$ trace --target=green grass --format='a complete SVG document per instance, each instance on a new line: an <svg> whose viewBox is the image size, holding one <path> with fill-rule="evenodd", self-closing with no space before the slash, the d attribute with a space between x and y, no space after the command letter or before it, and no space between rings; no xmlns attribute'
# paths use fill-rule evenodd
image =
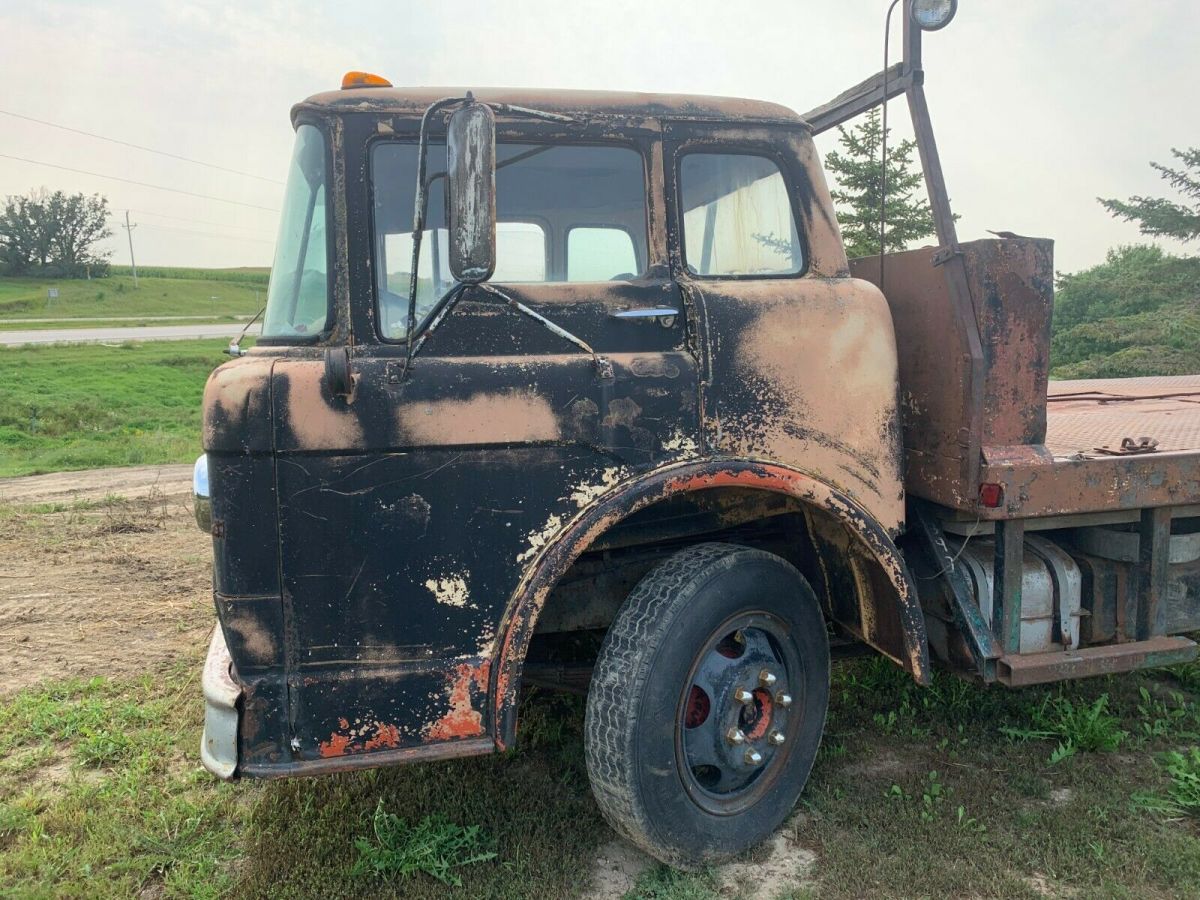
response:
<svg viewBox="0 0 1200 900"><path fill-rule="evenodd" d="M582 705L579 699L539 693L523 702L521 742L505 755L283 782L218 784L194 767L201 712L194 662L161 675L121 681L72 681L30 689L0 704L0 880L12 896L127 896L161 889L166 896L300 897L360 895L414 897L586 897L597 848L613 839L589 796L582 752ZM811 883L791 885L782 897L939 896L1036 897L1044 887L1085 896L1196 896L1200 885L1200 831L1195 826L1200 750L1176 747L1173 737L1143 737L1143 690L1185 710L1191 728L1200 722L1196 694L1176 692L1169 674L1147 673L1018 692L982 687L939 674L931 691L917 689L882 661L847 663L836 669L828 732L813 777L788 828L794 839L817 854ZM1004 731L1059 720L1060 700L1075 711L1095 709L1099 700L1129 736L1118 753L1080 750L1054 766L1047 759L1056 738L1011 741ZM629 900L697 900L733 896L717 870L683 875L655 865L639 874Z"/></svg>
<svg viewBox="0 0 1200 900"><path fill-rule="evenodd" d="M441 816L426 816L414 825L399 815L386 811L381 799L372 818L372 835L354 839L359 858L351 870L351 875L378 878L396 877L403 878L423 872L450 886L460 887L463 879L454 869L495 859L496 855L478 826L460 826Z"/></svg>
<svg viewBox="0 0 1200 900"><path fill-rule="evenodd" d="M227 358L222 353L225 341L151 342L116 346L90 345L9 348L0 354L0 477L103 466L189 462L200 452L200 404L204 384L209 372Z"/></svg>
<svg viewBox="0 0 1200 900"><path fill-rule="evenodd" d="M183 315L198 315L216 319L227 316L252 315L265 303L266 283L261 273L244 273L242 278L234 278L222 270L175 270L167 277L144 275L139 269L139 286L134 289L132 276L115 274L107 278L89 280L0 277L0 329L5 328L4 320L16 318L145 317ZM56 300L48 301L47 290L56 288L60 294ZM98 323L79 322L80 327Z"/></svg>
<svg viewBox="0 0 1200 900"><path fill-rule="evenodd" d="M270 275L270 267L245 267L223 268L140 266L138 269L139 277L187 279L195 279L228 282L241 282L266 285ZM122 265L112 265L109 272L113 275L132 275L131 267Z"/></svg>
<svg viewBox="0 0 1200 900"><path fill-rule="evenodd" d="M194 669L182 666L163 675L116 682L100 679L64 682L24 691L0 706L0 728L4 733L0 759L0 876L7 897L108 897L136 895L140 889L162 889L167 895L222 896L233 882L229 865L238 853L236 841L244 810L236 791L197 773L188 753L197 742Z"/></svg>

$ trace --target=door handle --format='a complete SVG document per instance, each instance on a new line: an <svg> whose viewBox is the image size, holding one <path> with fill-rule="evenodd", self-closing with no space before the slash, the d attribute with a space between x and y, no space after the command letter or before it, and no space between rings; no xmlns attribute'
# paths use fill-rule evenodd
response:
<svg viewBox="0 0 1200 900"><path fill-rule="evenodd" d="M677 309L668 307L648 307L646 308L637 308L618 311L610 313L610 317L621 319L664 318L679 316L679 312Z"/></svg>

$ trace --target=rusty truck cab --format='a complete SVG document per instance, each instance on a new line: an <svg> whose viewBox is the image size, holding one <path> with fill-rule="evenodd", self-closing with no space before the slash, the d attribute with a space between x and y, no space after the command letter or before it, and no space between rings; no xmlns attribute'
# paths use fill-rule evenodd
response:
<svg viewBox="0 0 1200 900"><path fill-rule="evenodd" d="M480 91L475 96L496 108L497 271L489 284L468 288L444 317L436 305L454 285L446 267L444 116L428 121L428 206L411 335L407 303L419 132L426 108L463 90L367 87L316 95L293 109L297 138L262 338L251 351L213 372L203 400L218 614L205 755L214 772L266 776L374 765L402 759L486 752L513 742L523 663L534 634L573 621L564 608L586 560L598 553L643 559L627 571L640 573L672 542L790 515L805 547L795 551L833 619L926 679L928 664L915 594L893 542L903 525L896 353L889 311L879 290L850 276L823 174L804 121L774 104L717 98L571 92ZM574 619L602 628L603 604Z"/></svg>
<svg viewBox="0 0 1200 900"><path fill-rule="evenodd" d="M293 108L296 139L261 340L211 375L204 396L204 451L196 469L198 523L213 536L216 629L205 670L204 764L220 777L297 775L489 752L513 745L522 683L547 681L587 691L584 750L594 797L610 824L663 862L696 867L760 842L790 814L815 760L827 710L831 649L869 645L928 684L931 653L949 668L1013 686L1194 659L1198 646L1182 634L1200 626L1200 433L1193 378L1048 384L1054 248L1046 239L959 242L922 89L921 34L953 19L956 0L903 0L904 59L802 117L771 103L707 97L520 90L398 89L362 72ZM939 245L848 262L812 137L902 93L908 99Z"/></svg>

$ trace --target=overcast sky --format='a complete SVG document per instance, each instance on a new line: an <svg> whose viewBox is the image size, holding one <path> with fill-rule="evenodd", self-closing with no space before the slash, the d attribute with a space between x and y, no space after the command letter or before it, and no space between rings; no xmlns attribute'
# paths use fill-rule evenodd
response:
<svg viewBox="0 0 1200 900"><path fill-rule="evenodd" d="M348 68L379 72L395 84L564 87L720 94L773 100L803 112L881 68L884 0L766 0L744 5L725 0L465 3L355 2L351 3L43 2L0 8L0 108L274 179L283 178L290 149L289 107L311 93L336 87ZM926 39L927 93L962 239L1001 229L1056 239L1056 268L1069 272L1102 260L1106 248L1140 240L1136 227L1110 219L1094 197L1164 192L1148 160L1169 161L1169 148L1200 145L1200 4L1192 0L963 0L955 22ZM0 195L45 188L104 193L121 218L131 208L137 257L144 264L214 266L269 265L282 185L175 161L0 114L0 153L246 203L240 206L0 158ZM117 229L114 262L129 262L123 229ZM903 101L892 105L892 121L908 129Z"/></svg>

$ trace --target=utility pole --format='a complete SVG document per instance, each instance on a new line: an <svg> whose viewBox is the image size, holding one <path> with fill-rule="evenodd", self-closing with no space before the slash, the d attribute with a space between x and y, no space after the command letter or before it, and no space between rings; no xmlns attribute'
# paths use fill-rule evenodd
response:
<svg viewBox="0 0 1200 900"><path fill-rule="evenodd" d="M134 288L137 289L138 285L138 279L132 239L132 229L136 227L136 224L130 224L129 219L129 210L126 210L125 217L125 223L123 227L126 228L129 244L132 272L133 276Z"/></svg>

